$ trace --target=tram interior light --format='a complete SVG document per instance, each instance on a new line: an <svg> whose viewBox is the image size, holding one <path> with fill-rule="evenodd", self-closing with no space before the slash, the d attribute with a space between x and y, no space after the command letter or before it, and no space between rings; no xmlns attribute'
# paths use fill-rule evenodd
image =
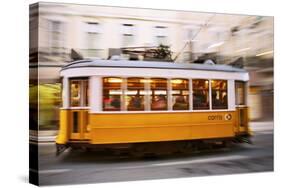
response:
<svg viewBox="0 0 281 188"><path fill-rule="evenodd" d="M173 85L174 84L181 84L183 81L184 80L176 79L171 81Z"/></svg>
<svg viewBox="0 0 281 188"><path fill-rule="evenodd" d="M148 90L150 91L145 90L141 90L140 93L140 95L152 95L152 91Z"/></svg>
<svg viewBox="0 0 281 188"><path fill-rule="evenodd" d="M122 95L122 91L120 90L110 90L109 93L111 95Z"/></svg>
<svg viewBox="0 0 281 188"><path fill-rule="evenodd" d="M121 83L122 81L122 79L118 78L108 78L108 82L111 83Z"/></svg>
<svg viewBox="0 0 281 188"><path fill-rule="evenodd" d="M167 91L165 90L156 90L154 91L155 95L167 95Z"/></svg>
<svg viewBox="0 0 281 188"><path fill-rule="evenodd" d="M171 91L172 95L179 95L180 94L180 90L173 90Z"/></svg>
<svg viewBox="0 0 281 188"><path fill-rule="evenodd" d="M132 90L134 91L125 91L125 95L137 95L137 90Z"/></svg>
<svg viewBox="0 0 281 188"><path fill-rule="evenodd" d="M143 83L149 83L154 82L152 80L148 79L141 79L140 82Z"/></svg>

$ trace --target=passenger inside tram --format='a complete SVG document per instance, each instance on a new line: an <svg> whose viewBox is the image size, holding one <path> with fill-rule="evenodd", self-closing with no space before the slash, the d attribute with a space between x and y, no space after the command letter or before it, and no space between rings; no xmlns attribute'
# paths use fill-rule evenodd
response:
<svg viewBox="0 0 281 188"><path fill-rule="evenodd" d="M218 99L217 94L218 93L212 92L212 105L215 107L219 107L223 105L221 100Z"/></svg>
<svg viewBox="0 0 281 188"><path fill-rule="evenodd" d="M227 100L227 95L225 91L223 98L223 103L222 101L223 106L226 106L227 108L227 103L228 105Z"/></svg>
<svg viewBox="0 0 281 188"><path fill-rule="evenodd" d="M174 105L173 106L173 110L187 110L188 108L188 104L184 96L176 96Z"/></svg>
<svg viewBox="0 0 281 188"><path fill-rule="evenodd" d="M143 99L144 98L138 95L130 97L130 100L128 106L128 110L143 110L144 108Z"/></svg>
<svg viewBox="0 0 281 188"><path fill-rule="evenodd" d="M155 96L152 98L151 105L152 110L166 110L167 108L167 100L165 96L163 95L159 95Z"/></svg>
<svg viewBox="0 0 281 188"><path fill-rule="evenodd" d="M112 106L117 109L119 109L121 105L120 97L118 95L117 97L113 96L111 102L111 106Z"/></svg>
<svg viewBox="0 0 281 188"><path fill-rule="evenodd" d="M200 90L198 90L194 91L193 98L193 105L195 109L204 109L209 107L208 96L208 92L204 92L206 91L200 88Z"/></svg>

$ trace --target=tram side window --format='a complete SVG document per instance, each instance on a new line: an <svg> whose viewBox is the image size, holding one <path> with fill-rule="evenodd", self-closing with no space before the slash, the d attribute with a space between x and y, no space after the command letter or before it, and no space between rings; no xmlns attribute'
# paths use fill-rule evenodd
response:
<svg viewBox="0 0 281 188"><path fill-rule="evenodd" d="M245 82L239 81L235 81L235 98L236 98L235 102L236 100L235 104L238 105L245 105L246 101L245 103Z"/></svg>
<svg viewBox="0 0 281 188"><path fill-rule="evenodd" d="M196 110L204 110L209 109L209 82L208 80L200 79L194 79L193 81L192 79L193 93L193 109Z"/></svg>
<svg viewBox="0 0 281 188"><path fill-rule="evenodd" d="M121 89L122 81L123 81L122 78L106 77L108 78L103 78L103 110L106 111L120 111L121 109L121 105L122 87Z"/></svg>
<svg viewBox="0 0 281 188"><path fill-rule="evenodd" d="M71 79L70 82L70 103L71 107L79 107L88 106L88 79Z"/></svg>
<svg viewBox="0 0 281 188"><path fill-rule="evenodd" d="M167 79L159 78L155 78L150 80L151 88L151 110L167 110L168 107L167 102Z"/></svg>
<svg viewBox="0 0 281 188"><path fill-rule="evenodd" d="M227 109L228 105L227 98L227 81L225 80L213 80L211 81L212 93L212 109Z"/></svg>
<svg viewBox="0 0 281 188"><path fill-rule="evenodd" d="M144 99L145 93L144 78L128 78L127 81L126 101L126 106L128 111L143 111L144 109Z"/></svg>
<svg viewBox="0 0 281 188"><path fill-rule="evenodd" d="M171 80L172 86L172 98L173 110L188 110L189 108L189 80L181 79L173 79Z"/></svg>

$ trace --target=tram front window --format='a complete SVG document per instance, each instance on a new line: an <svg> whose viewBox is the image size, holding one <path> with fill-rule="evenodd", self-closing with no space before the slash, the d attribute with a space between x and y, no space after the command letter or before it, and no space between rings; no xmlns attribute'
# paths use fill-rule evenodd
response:
<svg viewBox="0 0 281 188"><path fill-rule="evenodd" d="M71 106L81 106L79 105L80 103L80 85L79 81L72 80L71 83Z"/></svg>
<svg viewBox="0 0 281 188"><path fill-rule="evenodd" d="M106 111L120 111L121 109L121 101L122 91L121 87L123 80L120 78L116 78L110 77L112 78L103 78L103 110Z"/></svg>
<svg viewBox="0 0 281 188"><path fill-rule="evenodd" d="M227 98L227 81L225 80L213 80L211 81L212 91L212 108L215 109L227 109L228 105Z"/></svg>
<svg viewBox="0 0 281 188"><path fill-rule="evenodd" d="M172 86L172 96L173 106L173 110L188 110L189 108L189 80L181 79L173 79L171 80Z"/></svg>
<svg viewBox="0 0 281 188"><path fill-rule="evenodd" d="M126 101L126 106L128 111L143 111L144 109L144 99L145 89L144 82L141 80L145 80L142 78L128 78L127 81Z"/></svg>
<svg viewBox="0 0 281 188"><path fill-rule="evenodd" d="M71 107L77 107L88 106L88 80L86 79L71 79L70 82L70 103Z"/></svg>
<svg viewBox="0 0 281 188"><path fill-rule="evenodd" d="M151 83L150 81L151 87L151 110L167 110L168 107L167 102L167 79L157 78L153 79L151 79Z"/></svg>
<svg viewBox="0 0 281 188"><path fill-rule="evenodd" d="M208 80L200 79L194 79L193 81L192 79L193 93L193 109L196 110L204 110L209 109L209 82Z"/></svg>

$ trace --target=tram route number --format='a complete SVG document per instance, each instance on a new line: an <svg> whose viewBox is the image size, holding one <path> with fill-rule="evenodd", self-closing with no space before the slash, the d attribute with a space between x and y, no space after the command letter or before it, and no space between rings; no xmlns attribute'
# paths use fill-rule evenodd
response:
<svg viewBox="0 0 281 188"><path fill-rule="evenodd" d="M221 115L210 115L209 117L208 115L208 120L223 120L223 116ZM230 114L225 114L224 119L227 120L231 120L232 119L232 115Z"/></svg>

